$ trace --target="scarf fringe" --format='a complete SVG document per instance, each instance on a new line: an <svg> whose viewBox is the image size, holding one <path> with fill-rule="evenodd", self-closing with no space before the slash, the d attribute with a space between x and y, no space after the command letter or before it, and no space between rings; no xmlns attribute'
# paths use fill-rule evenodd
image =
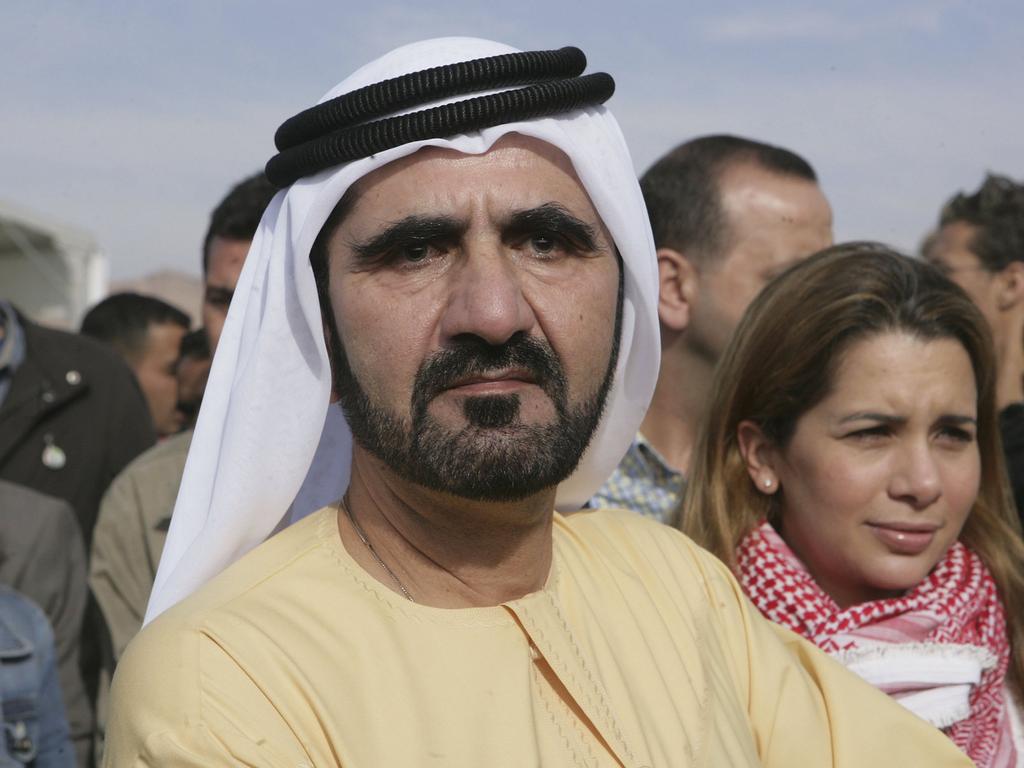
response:
<svg viewBox="0 0 1024 768"><path fill-rule="evenodd" d="M999 663L996 655L986 648L969 644L952 644L929 642L924 642L863 644L857 647L844 650L832 651L830 655L845 666L860 661L883 661L910 653L914 653L940 660L953 660L976 661L984 671L993 668Z"/></svg>

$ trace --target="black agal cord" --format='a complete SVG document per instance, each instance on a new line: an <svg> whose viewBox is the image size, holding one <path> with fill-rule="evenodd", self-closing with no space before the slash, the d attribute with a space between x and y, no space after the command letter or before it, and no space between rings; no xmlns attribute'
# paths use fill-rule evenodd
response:
<svg viewBox="0 0 1024 768"><path fill-rule="evenodd" d="M587 62L581 50L569 47L553 51L522 52L478 59L419 71L361 88L304 111L284 122L274 137L279 153L267 163L266 173L271 182L282 188L305 176L400 145L426 139L452 136L506 123L559 114L605 102L614 92L614 80L604 72L579 77ZM517 85L525 86L392 117L383 117L401 110L453 96Z"/></svg>

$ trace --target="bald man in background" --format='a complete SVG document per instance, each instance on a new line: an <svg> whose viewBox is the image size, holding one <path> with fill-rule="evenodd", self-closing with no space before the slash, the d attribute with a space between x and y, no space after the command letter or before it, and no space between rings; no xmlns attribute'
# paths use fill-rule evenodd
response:
<svg viewBox="0 0 1024 768"><path fill-rule="evenodd" d="M639 433L618 468L590 502L591 507L631 509L666 523L675 523L691 453L704 412L714 368L746 308L768 281L791 265L832 244L832 212L809 162L789 150L736 136L713 135L683 143L657 161L641 178L641 187L650 218L658 257L662 362L655 393Z"/></svg>

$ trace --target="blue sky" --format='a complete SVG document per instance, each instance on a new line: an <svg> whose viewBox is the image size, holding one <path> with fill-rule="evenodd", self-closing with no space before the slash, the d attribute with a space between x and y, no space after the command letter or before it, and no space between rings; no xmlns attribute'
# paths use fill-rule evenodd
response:
<svg viewBox="0 0 1024 768"><path fill-rule="evenodd" d="M709 132L731 132L781 144L802 153L815 166L835 210L837 238L877 238L913 250L951 192L977 186L987 168L1024 179L1024 3L953 0L832 2L568 2L525 0L503 3L292 0L285 2L70 0L63 2L8 0L0 11L0 96L0 198L88 229L110 256L113 277L131 277L167 267L199 273L199 249L210 209L234 181L258 169L273 152L272 135L280 121L309 105L356 67L396 46L427 37L460 34L496 39L526 49L578 45L587 52L591 69L611 72L618 84L610 106L622 125L639 172L678 142Z"/></svg>

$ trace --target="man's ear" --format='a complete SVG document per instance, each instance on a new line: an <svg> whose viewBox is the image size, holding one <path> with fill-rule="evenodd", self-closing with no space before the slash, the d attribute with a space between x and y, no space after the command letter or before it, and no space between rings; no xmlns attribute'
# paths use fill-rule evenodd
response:
<svg viewBox="0 0 1024 768"><path fill-rule="evenodd" d="M691 320L694 302L698 291L699 275L692 261L677 250L666 248L658 248L657 253L659 276L659 302L658 309L660 322L668 330L679 332L686 330Z"/></svg>
<svg viewBox="0 0 1024 768"><path fill-rule="evenodd" d="M999 309L1004 311L1019 307L1024 306L1024 261L1013 260L997 274L998 292L997 297Z"/></svg>
<svg viewBox="0 0 1024 768"><path fill-rule="evenodd" d="M767 495L773 495L781 486L776 466L778 459L777 451L773 442L767 438L760 426L749 420L741 421L737 428L737 443L752 481L759 491Z"/></svg>

